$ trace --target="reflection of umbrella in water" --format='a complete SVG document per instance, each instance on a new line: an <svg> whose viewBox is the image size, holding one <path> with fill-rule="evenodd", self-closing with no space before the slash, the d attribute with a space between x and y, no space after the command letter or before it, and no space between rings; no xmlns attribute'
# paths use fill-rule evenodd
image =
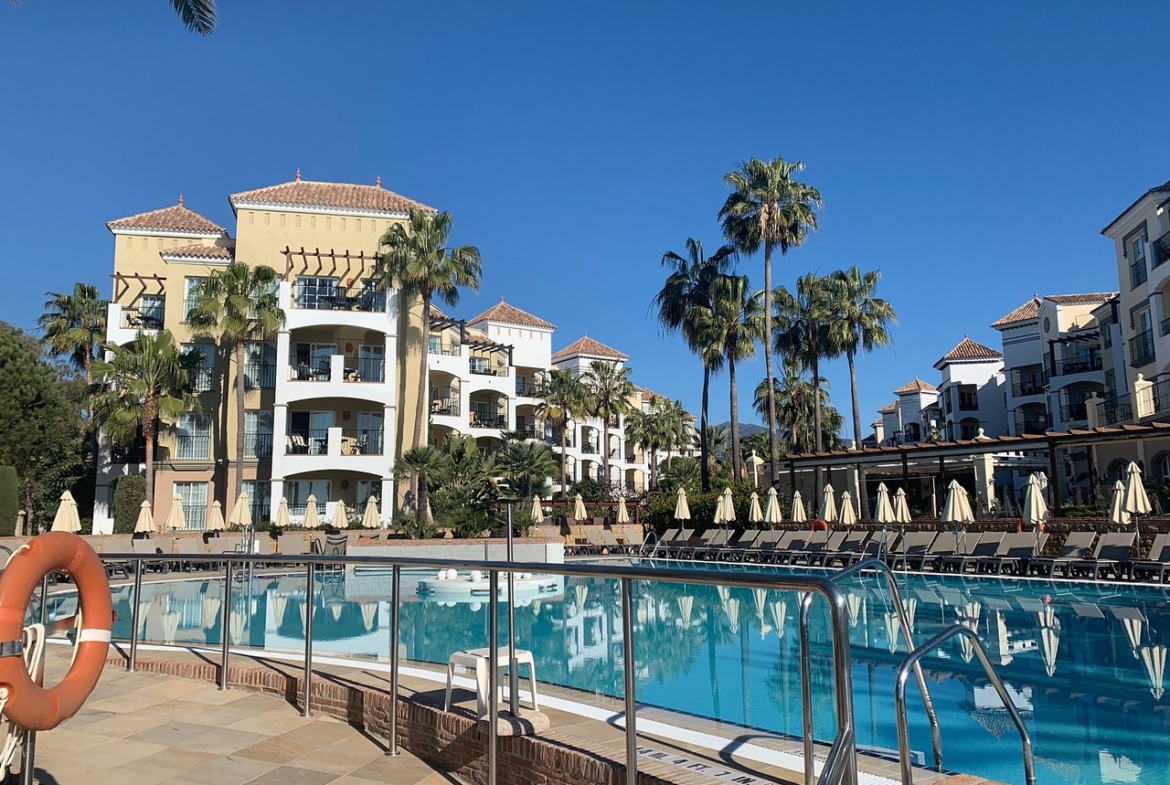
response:
<svg viewBox="0 0 1170 785"><path fill-rule="evenodd" d="M577 612L579 613L584 610L585 603L589 592L589 587L585 584L581 583L574 586L574 596L575 596Z"/></svg>
<svg viewBox="0 0 1170 785"><path fill-rule="evenodd" d="M1151 685L1151 692L1156 700L1160 700L1164 693L1164 674L1167 655L1167 646L1144 646L1139 648L1139 656L1145 666Z"/></svg>
<svg viewBox="0 0 1170 785"><path fill-rule="evenodd" d="M368 632L373 630L378 608L378 602L367 602L360 605L361 612L364 628Z"/></svg>
<svg viewBox="0 0 1170 785"><path fill-rule="evenodd" d="M1051 677L1056 673L1056 663L1059 638L1060 625L1053 608L1049 606L1037 612L1037 618L1040 628L1041 649L1047 675Z"/></svg>
<svg viewBox="0 0 1170 785"><path fill-rule="evenodd" d="M727 617L732 634L736 634L739 630L739 618L740 600L733 598L728 598L723 604L723 609Z"/></svg>
<svg viewBox="0 0 1170 785"><path fill-rule="evenodd" d="M222 601L218 596L208 595L203 595L201 602L201 625L203 629L210 629L215 626L221 615Z"/></svg>
<svg viewBox="0 0 1170 785"><path fill-rule="evenodd" d="M278 628L283 620L288 600L288 596L283 594L273 593L271 600L272 605L274 622Z"/></svg>
<svg viewBox="0 0 1170 785"><path fill-rule="evenodd" d="M771 604L770 609L772 616L773 625L778 638L782 638L785 634L787 614L787 604L782 600L777 600Z"/></svg>
<svg viewBox="0 0 1170 785"><path fill-rule="evenodd" d="M899 616L896 611L891 610L883 613L883 619L887 632L887 642L888 648L891 654L896 653L898 646L898 640L901 630L901 624Z"/></svg>
<svg viewBox="0 0 1170 785"><path fill-rule="evenodd" d="M176 611L174 612L165 612L161 614L161 623L164 642L172 646L176 640L181 614Z"/></svg>
<svg viewBox="0 0 1170 785"><path fill-rule="evenodd" d="M728 587L723 585L717 585L715 588L721 603L726 603L730 596L730 591Z"/></svg>
<svg viewBox="0 0 1170 785"><path fill-rule="evenodd" d="M692 624L692 619L694 598L689 595L684 595L677 598L680 614L680 620L683 626L689 628Z"/></svg>
<svg viewBox="0 0 1170 785"><path fill-rule="evenodd" d="M902 600L902 605L905 612L908 628L907 632L912 636L914 635L916 621L917 599L912 597Z"/></svg>
<svg viewBox="0 0 1170 785"><path fill-rule="evenodd" d="M340 620L342 613L344 609L344 606L340 604L335 604L330 607L332 617L335 622Z"/></svg>
<svg viewBox="0 0 1170 785"><path fill-rule="evenodd" d="M996 640L998 644L1000 664L1007 665L1012 662L1013 656L1010 651L1009 641L1010 635L1007 625L1002 612L997 610L995 619L996 625Z"/></svg>
<svg viewBox="0 0 1170 785"><path fill-rule="evenodd" d="M243 637L247 616L243 607L237 608L233 607L229 615L229 628L230 640L232 644L239 644Z"/></svg>
<svg viewBox="0 0 1170 785"><path fill-rule="evenodd" d="M761 523L764 519L763 512L760 506L758 494L754 490L750 497L750 502L748 518L750 523Z"/></svg>
<svg viewBox="0 0 1170 785"><path fill-rule="evenodd" d="M977 602L969 602L957 609L959 617L958 623L977 633L979 620L981 612L981 604ZM967 636L959 636L960 653L965 663L970 663L974 655L973 645Z"/></svg>
<svg viewBox="0 0 1170 785"><path fill-rule="evenodd" d="M855 628L864 615L865 597L860 593L849 593L847 596L847 607L850 626Z"/></svg>
<svg viewBox="0 0 1170 785"><path fill-rule="evenodd" d="M542 600L536 599L531 602L531 608L534 616L539 616L542 605Z"/></svg>

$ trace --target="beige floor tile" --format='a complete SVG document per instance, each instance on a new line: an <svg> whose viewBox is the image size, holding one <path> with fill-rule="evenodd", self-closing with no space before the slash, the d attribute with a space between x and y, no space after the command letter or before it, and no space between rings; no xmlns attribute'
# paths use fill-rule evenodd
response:
<svg viewBox="0 0 1170 785"><path fill-rule="evenodd" d="M128 737L130 740L158 744L169 747L184 743L210 731L210 726L190 723L172 721L140 732Z"/></svg>
<svg viewBox="0 0 1170 785"><path fill-rule="evenodd" d="M369 749L362 751L331 746L319 749L313 752L293 760L290 765L333 773L338 775L350 773L382 757L382 751L374 749Z"/></svg>
<svg viewBox="0 0 1170 785"><path fill-rule="evenodd" d="M165 697L169 699L184 698L189 695L205 690L206 685L198 681L176 678L133 690L135 694Z"/></svg>
<svg viewBox="0 0 1170 785"><path fill-rule="evenodd" d="M119 767L119 771L131 771L147 774L158 774L160 781L182 775L191 770L219 758L214 754L181 749L172 747L151 755L130 762Z"/></svg>
<svg viewBox="0 0 1170 785"><path fill-rule="evenodd" d="M118 714L106 719L85 726L85 732L113 738L124 738L149 729L157 727L167 721L163 717L151 714Z"/></svg>
<svg viewBox="0 0 1170 785"><path fill-rule="evenodd" d="M336 775L330 773L287 766L281 766L251 781L248 785L327 785L336 779Z"/></svg>
<svg viewBox="0 0 1170 785"><path fill-rule="evenodd" d="M264 711L227 726L228 729L243 730L269 736L276 736L315 721L314 718L304 718L290 708L288 711Z"/></svg>
<svg viewBox="0 0 1170 785"><path fill-rule="evenodd" d="M181 779L200 785L241 785L277 768L277 764L264 761L228 756L205 763L182 774Z"/></svg>
<svg viewBox="0 0 1170 785"><path fill-rule="evenodd" d="M182 716L182 720L189 723L209 725L215 727L227 727L255 716L258 711L237 709L229 705L225 706L212 706L196 712L187 712Z"/></svg>
<svg viewBox="0 0 1170 785"><path fill-rule="evenodd" d="M121 739L117 743L113 743L86 751L85 756L86 762L95 768L106 769L117 767L134 760L154 754L165 749L162 745L131 741L126 739Z"/></svg>
<svg viewBox="0 0 1170 785"><path fill-rule="evenodd" d="M239 750L237 754L242 757L251 758L281 764L286 764L293 760L306 754L306 748L295 741L285 739L282 735L266 739L251 746Z"/></svg>
<svg viewBox="0 0 1170 785"><path fill-rule="evenodd" d="M206 733L202 734L180 744L179 748L222 755L231 755L243 749L263 741L267 738L261 735L237 730L230 730L223 728L213 728Z"/></svg>
<svg viewBox="0 0 1170 785"><path fill-rule="evenodd" d="M87 706L92 710L107 711L117 714L131 714L167 701L167 697L144 695L133 693L126 693L121 695L94 702L87 702Z"/></svg>

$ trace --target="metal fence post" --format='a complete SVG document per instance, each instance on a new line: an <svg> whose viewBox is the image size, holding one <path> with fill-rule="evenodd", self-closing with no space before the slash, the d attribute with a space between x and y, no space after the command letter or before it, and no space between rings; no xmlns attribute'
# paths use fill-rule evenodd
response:
<svg viewBox="0 0 1170 785"><path fill-rule="evenodd" d="M488 664L489 668L488 687L488 718L487 722L488 744L488 785L497 785L498 761L498 691L499 687L498 680L499 655L498 642L498 612L499 574L494 568L489 571L489 627Z"/></svg>
<svg viewBox="0 0 1170 785"><path fill-rule="evenodd" d="M229 690L228 679L230 637L229 633L230 619L230 609L232 598L233 565L231 561L225 561L225 579L222 611L221 616L221 666L219 690L224 691Z"/></svg>
<svg viewBox="0 0 1170 785"><path fill-rule="evenodd" d="M813 755L814 749L812 699L810 650L809 637L809 615L814 595L806 592L801 601L799 613L799 627L800 635L799 646L801 661L802 723L804 767L805 785L813 785L815 776Z"/></svg>
<svg viewBox="0 0 1170 785"><path fill-rule="evenodd" d="M626 785L637 785L638 779L637 750L635 662L633 634L634 634L631 579L622 577L620 581L622 613L623 617L623 666L625 702L626 758Z"/></svg>
<svg viewBox="0 0 1170 785"><path fill-rule="evenodd" d="M308 562L306 566L305 632L303 691L303 704L302 717L311 717L310 703L311 699L312 673L313 625L315 566L314 562Z"/></svg>
<svg viewBox="0 0 1170 785"><path fill-rule="evenodd" d="M390 721L388 755L395 756L399 754L398 744L397 709L399 686L399 607L400 567L396 565L392 569L392 577L390 619L390 691L391 695L390 706Z"/></svg>
<svg viewBox="0 0 1170 785"><path fill-rule="evenodd" d="M127 670L132 673L136 670L137 654L139 639L139 626L138 622L142 584L143 563L137 562L135 566L135 574L132 592L130 622L131 626L131 634Z"/></svg>
<svg viewBox="0 0 1170 785"><path fill-rule="evenodd" d="M21 785L34 785L36 746L37 732L27 730L22 750L21 769ZM40 621L42 626L48 623L48 598L49 582L48 573L42 578L40 600L41 598ZM44 684L44 664L42 660L32 664L36 671L33 675L33 680L38 687Z"/></svg>

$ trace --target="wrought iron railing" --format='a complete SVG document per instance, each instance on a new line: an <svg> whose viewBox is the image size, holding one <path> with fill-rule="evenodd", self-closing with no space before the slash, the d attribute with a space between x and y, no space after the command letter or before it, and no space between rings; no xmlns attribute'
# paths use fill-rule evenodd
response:
<svg viewBox="0 0 1170 785"><path fill-rule="evenodd" d="M1147 329L1129 339L1130 364L1134 367L1141 367L1150 363L1155 359L1154 338L1152 329Z"/></svg>
<svg viewBox="0 0 1170 785"><path fill-rule="evenodd" d="M1133 408L1130 394L1127 394L1108 399L1097 404L1098 408L1098 417L1100 425L1116 425L1133 421Z"/></svg>

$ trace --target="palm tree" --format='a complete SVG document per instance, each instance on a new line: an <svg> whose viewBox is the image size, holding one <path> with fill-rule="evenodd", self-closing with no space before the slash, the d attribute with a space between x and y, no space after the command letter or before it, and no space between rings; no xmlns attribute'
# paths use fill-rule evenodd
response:
<svg viewBox="0 0 1170 785"><path fill-rule="evenodd" d="M510 486L518 500L529 500L536 488L542 486L547 478L551 477L557 470L557 462L551 448L546 444L527 441L507 443L499 454L496 465L502 475L510 481Z"/></svg>
<svg viewBox="0 0 1170 785"><path fill-rule="evenodd" d="M91 393L95 417L112 440L126 444L141 435L145 441L146 479L146 498L153 503L154 445L160 426L171 422L185 411L199 411L199 402L191 393L192 375L199 361L197 353L181 353L169 331L161 330L154 334L139 333L135 339L124 346L108 346L109 360L94 360L91 367L96 380Z"/></svg>
<svg viewBox="0 0 1170 785"><path fill-rule="evenodd" d="M251 267L241 262L233 262L224 268L212 271L195 289L196 304L186 319L196 335L211 335L217 333L220 341L233 350L235 370L236 420L235 449L235 472L230 499L239 498L242 489L246 441L244 435L246 387L245 382L246 349L249 341L274 341L285 319L285 314L279 303L278 292L279 275L272 268L265 266ZM228 390L224 384L225 404Z"/></svg>
<svg viewBox="0 0 1170 785"><path fill-rule="evenodd" d="M700 420L700 440L702 489L709 490L708 451L705 436L708 420L709 385L711 372L721 365L722 354L711 349L698 332L696 320L699 309L710 308L713 284L717 276L726 271L736 251L729 245L722 246L709 258L705 256L702 242L689 237L686 242L686 257L671 251L663 253L661 264L671 270L662 288L653 301L652 306L658 306L658 322L666 332L681 332L691 351L699 355L703 363L703 385Z"/></svg>
<svg viewBox="0 0 1170 785"><path fill-rule="evenodd" d="M627 440L639 446L649 456L650 472L648 485L652 490L656 484L657 472L656 455L659 444L659 436L657 430L657 421L653 412L637 409L626 416L625 435Z"/></svg>
<svg viewBox="0 0 1170 785"><path fill-rule="evenodd" d="M651 404L651 410L657 421L657 428L661 439L660 446L668 451L667 462L668 467L673 457L668 453L677 451L681 452L693 447L695 433L692 425L693 419L685 410L681 401L663 398L655 398Z"/></svg>
<svg viewBox="0 0 1170 785"><path fill-rule="evenodd" d="M51 356L68 357L78 369L84 373L87 385L92 383L91 367L97 351L106 333L108 301L101 298L96 286L85 283L76 283L71 294L49 292L46 296L50 298L45 304L45 311L38 319L38 324L44 332L43 340Z"/></svg>
<svg viewBox="0 0 1170 785"><path fill-rule="evenodd" d="M589 388L583 379L564 369L553 369L537 384L536 395L541 401L536 408L536 418L556 428L560 438L561 463L560 482L561 495L565 494L568 488L566 475L567 433L569 423L588 414L592 405Z"/></svg>
<svg viewBox="0 0 1170 785"><path fill-rule="evenodd" d="M798 279L795 295L782 286L775 291L775 310L776 328L773 339L776 350L794 356L802 367L810 371L813 379L815 452L822 451L822 411L820 397L820 360L837 356L841 348L834 342L836 334L831 327L837 313L836 290L829 279L809 273Z"/></svg>
<svg viewBox="0 0 1170 785"><path fill-rule="evenodd" d="M431 445L423 445L407 450L400 459L399 465L412 475L417 486L416 507L416 518L418 530L425 531L427 523L426 518L429 488L433 484L442 483L452 470L453 462L450 456L442 450Z"/></svg>
<svg viewBox="0 0 1170 785"><path fill-rule="evenodd" d="M762 293L751 294L748 276L719 275L713 284L711 307L698 309L697 328L710 350L717 352L728 367L730 400L732 472L737 480L742 476L736 371L737 363L753 359L755 355L755 342L763 338L763 316Z"/></svg>
<svg viewBox="0 0 1170 785"><path fill-rule="evenodd" d="M594 360L583 377L590 390L591 407L589 412L603 421L603 447L602 451L603 475L607 484L613 485L609 472L610 421L626 414L631 410L630 398L635 394L635 388L629 378L631 371L629 367L619 367L616 363Z"/></svg>
<svg viewBox="0 0 1170 785"><path fill-rule="evenodd" d="M210 34L216 28L216 9L215 0L171 0L172 6L181 19L184 25L189 31L204 35Z"/></svg>
<svg viewBox="0 0 1170 785"><path fill-rule="evenodd" d="M780 376L776 378L774 391L777 409L778 430L785 440L791 453L806 453L815 451L816 441L812 424L815 418L817 389L820 389L822 416L821 442L825 449L838 449L840 441L838 435L844 424L844 418L830 403L827 390L828 382L822 378L818 385L814 385L803 373L796 361L786 360ZM766 379L759 382L754 395L754 409L762 416L767 407Z"/></svg>
<svg viewBox="0 0 1170 785"><path fill-rule="evenodd" d="M407 224L395 223L379 240L385 250L379 255L371 278L376 286L398 286L406 298L420 297L422 304L422 345L419 357L419 379L413 443L418 446L424 443L424 425L427 421L428 381L427 375L431 304L436 297L447 305L457 305L461 286L478 292L482 270L479 250L472 245L447 248L452 227L452 217L447 211L436 214L412 208Z"/></svg>
<svg viewBox="0 0 1170 785"><path fill-rule="evenodd" d="M823 205L819 190L792 179L804 166L802 161L787 162L780 156L769 162L752 158L724 177L724 182L733 189L719 212L724 236L739 252L749 255L755 254L762 246L764 251L764 350L767 378L767 423L769 431L771 478L773 484L779 480L779 455L775 400L772 391L774 387L774 371L771 342L773 309L772 254L777 247L783 256L804 242L809 231L818 228L816 209Z"/></svg>
<svg viewBox="0 0 1170 785"><path fill-rule="evenodd" d="M709 425L706 430L706 436L707 442L710 452L710 458L719 460L726 464L728 450L730 445L730 431L727 426L719 425Z"/></svg>

